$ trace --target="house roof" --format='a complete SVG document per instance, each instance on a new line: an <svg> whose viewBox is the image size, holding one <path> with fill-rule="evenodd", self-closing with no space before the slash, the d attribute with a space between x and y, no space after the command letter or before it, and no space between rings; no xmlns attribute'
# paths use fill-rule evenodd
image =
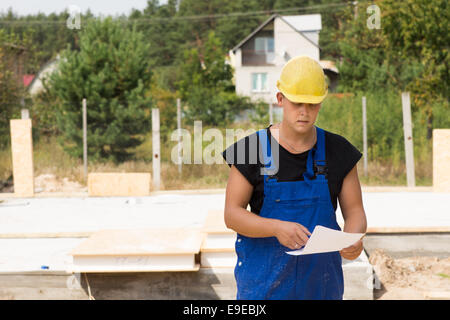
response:
<svg viewBox="0 0 450 320"><path fill-rule="evenodd" d="M317 31L322 29L321 19L321 15L319 14L312 14L310 15L304 15L286 16L282 16L282 18L298 31Z"/></svg>
<svg viewBox="0 0 450 320"><path fill-rule="evenodd" d="M249 40L257 33L267 25L273 21L276 17L280 18L307 40L315 46L319 48L318 44L314 43L313 41L303 34L303 32L312 31L317 31L321 30L321 15L319 14L306 15L288 16L282 16L278 14L274 14L266 20L236 46L231 50L234 52L247 42Z"/></svg>
<svg viewBox="0 0 450 320"><path fill-rule="evenodd" d="M329 70L337 74L339 74L339 70L337 68L335 64L335 62L328 60L320 60L319 62L322 68L325 69Z"/></svg>
<svg viewBox="0 0 450 320"><path fill-rule="evenodd" d="M45 73L50 69L54 66L53 65L59 62L60 58L59 54L58 53L57 57L51 60L44 64L38 72L29 83L28 88L29 92L32 92L37 81L42 81L42 78Z"/></svg>
<svg viewBox="0 0 450 320"><path fill-rule="evenodd" d="M23 75L23 85L26 87L31 83L34 78L35 75L30 74L27 74Z"/></svg>

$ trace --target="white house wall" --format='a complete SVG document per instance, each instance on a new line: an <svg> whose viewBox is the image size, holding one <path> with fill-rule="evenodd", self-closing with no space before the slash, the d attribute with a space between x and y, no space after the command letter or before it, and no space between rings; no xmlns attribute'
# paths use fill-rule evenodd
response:
<svg viewBox="0 0 450 320"><path fill-rule="evenodd" d="M262 99L268 103L277 103L276 96L277 89L276 86L276 82L278 79L283 65L279 65L277 66L254 66L236 67L235 72L235 77L236 93L240 95L250 96L253 101L257 101L258 99ZM252 92L252 73L267 73L267 84L268 92ZM241 50L239 48L236 53Z"/></svg>
<svg viewBox="0 0 450 320"><path fill-rule="evenodd" d="M274 23L275 51L279 53L286 51L290 58L300 55L305 55L317 60L318 62L320 59L320 55L319 48L306 39L299 32L295 30L283 20L278 17L274 19ZM308 31L308 36L314 37L313 33ZM318 40L318 34L317 36L317 42Z"/></svg>

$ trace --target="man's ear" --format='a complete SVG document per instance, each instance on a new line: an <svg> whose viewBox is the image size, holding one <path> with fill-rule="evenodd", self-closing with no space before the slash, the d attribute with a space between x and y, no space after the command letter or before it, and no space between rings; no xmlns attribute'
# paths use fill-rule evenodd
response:
<svg viewBox="0 0 450 320"><path fill-rule="evenodd" d="M284 96L281 92L277 92L276 98L277 96L277 102L278 106L282 107L282 104Z"/></svg>

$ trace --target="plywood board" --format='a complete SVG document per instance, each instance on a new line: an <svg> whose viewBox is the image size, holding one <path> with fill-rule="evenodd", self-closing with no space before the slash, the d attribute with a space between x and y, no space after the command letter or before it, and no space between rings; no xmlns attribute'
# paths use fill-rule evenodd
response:
<svg viewBox="0 0 450 320"><path fill-rule="evenodd" d="M10 120L11 140L11 146L13 167L14 191L15 196L24 197L32 197L34 194L34 177L33 160L32 129L31 119L16 119L14 120Z"/></svg>
<svg viewBox="0 0 450 320"><path fill-rule="evenodd" d="M213 233L227 233L232 234L235 232L234 231L226 227L224 220L224 214L223 210L210 210L205 220L203 231L210 234Z"/></svg>
<svg viewBox="0 0 450 320"><path fill-rule="evenodd" d="M211 251L217 252L220 251L234 251L235 244L236 238L236 233L222 233L224 234L216 233L213 234L206 234L205 238L202 244L201 250L202 252Z"/></svg>
<svg viewBox="0 0 450 320"><path fill-rule="evenodd" d="M199 229L179 229L141 229L119 230L103 230L95 233L88 239L82 242L69 253L73 256L73 263L70 272L141 272L164 271L198 271L200 266L195 262L195 255L199 253L203 235Z"/></svg>
<svg viewBox="0 0 450 320"><path fill-rule="evenodd" d="M450 232L450 227L446 226L432 226L428 227L368 227L366 232L367 234L374 233L385 233L389 234L402 233L446 233Z"/></svg>
<svg viewBox="0 0 450 320"><path fill-rule="evenodd" d="M88 173L88 192L89 196L148 196L150 191L151 173L119 173L114 172L110 173Z"/></svg>
<svg viewBox="0 0 450 320"><path fill-rule="evenodd" d="M160 272L195 271L199 271L200 265L195 263L195 255L191 254L186 254L184 255L162 255L158 256L146 255L122 256L118 255L104 256L74 256L73 263L69 272L97 273L110 272Z"/></svg>
<svg viewBox="0 0 450 320"><path fill-rule="evenodd" d="M433 132L433 191L438 192L450 192L450 129L434 129Z"/></svg>
<svg viewBox="0 0 450 320"><path fill-rule="evenodd" d="M199 229L139 229L117 230L102 230L95 233L89 238L76 247L70 254L74 256L111 256L154 255L194 254L199 253L201 244L203 239L203 236Z"/></svg>

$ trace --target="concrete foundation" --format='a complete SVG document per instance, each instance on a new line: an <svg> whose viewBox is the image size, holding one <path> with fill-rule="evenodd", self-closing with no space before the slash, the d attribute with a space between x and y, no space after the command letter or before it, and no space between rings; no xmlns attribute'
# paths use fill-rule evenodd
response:
<svg viewBox="0 0 450 320"><path fill-rule="evenodd" d="M376 249L382 249L393 258L403 258L417 256L431 256L439 258L447 258L450 254L450 233L418 233L414 234L372 234L364 236L364 247L369 257L372 252Z"/></svg>
<svg viewBox="0 0 450 320"><path fill-rule="evenodd" d="M51 299L59 299L80 300L89 299L89 294L95 299L102 300L127 299L138 300L142 299L163 300L170 300L174 299L181 300L196 299L211 300L234 300L236 296L236 284L234 276L234 267L228 268L201 268L196 272L147 272L125 273L78 273L72 274L61 271L13 272L0 272L0 299ZM347 300L360 299L373 299L373 291L369 286L373 271L364 253L354 261L343 260L345 290L343 298Z"/></svg>

